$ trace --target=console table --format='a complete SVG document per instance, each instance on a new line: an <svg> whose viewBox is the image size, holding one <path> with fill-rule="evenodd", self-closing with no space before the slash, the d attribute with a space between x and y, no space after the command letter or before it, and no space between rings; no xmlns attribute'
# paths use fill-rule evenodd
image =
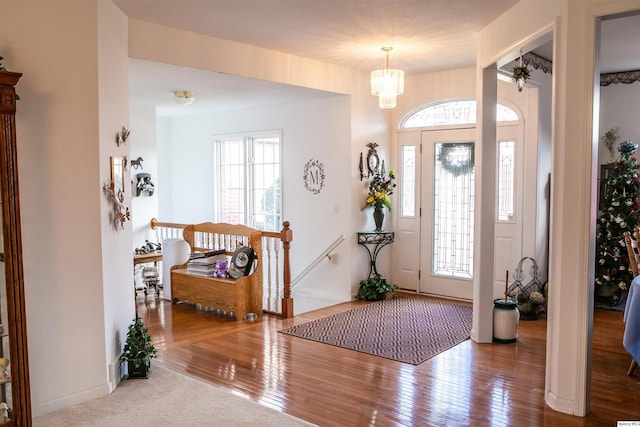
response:
<svg viewBox="0 0 640 427"><path fill-rule="evenodd" d="M377 270L376 263L377 257L381 249L394 241L394 231L371 231L369 232L357 232L358 240L358 244L364 246L369 255L370 261L369 277L380 276Z"/></svg>
<svg viewBox="0 0 640 427"><path fill-rule="evenodd" d="M156 296L159 296L159 291L161 286L159 282L159 277L158 262L161 262L163 258L162 252L154 251L156 252L141 254L134 254L133 262L134 280L134 298L135 298L137 290L144 290L145 297L147 296L149 287L154 287L156 292ZM154 268L148 267L143 268L142 275L143 286L138 287L135 281L136 266L142 264L153 262Z"/></svg>
<svg viewBox="0 0 640 427"><path fill-rule="evenodd" d="M162 261L162 252L152 252L154 253L139 254L135 254L133 260L134 267L139 264L148 263L153 262L154 264L160 261Z"/></svg>

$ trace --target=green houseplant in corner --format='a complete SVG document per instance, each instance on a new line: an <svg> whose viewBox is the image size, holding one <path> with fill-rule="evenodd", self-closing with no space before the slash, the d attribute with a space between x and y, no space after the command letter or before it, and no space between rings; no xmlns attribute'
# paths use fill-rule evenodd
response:
<svg viewBox="0 0 640 427"><path fill-rule="evenodd" d="M379 301L385 299L387 295L393 293L397 288L397 286L387 281L387 279L380 275L376 275L360 281L360 286L355 299L369 301Z"/></svg>
<svg viewBox="0 0 640 427"><path fill-rule="evenodd" d="M150 360L156 357L157 353L156 349L151 343L151 338L141 318L136 314L134 321L128 328L127 337L123 350L122 361L127 361L128 372L129 378L148 378L148 373L150 369Z"/></svg>

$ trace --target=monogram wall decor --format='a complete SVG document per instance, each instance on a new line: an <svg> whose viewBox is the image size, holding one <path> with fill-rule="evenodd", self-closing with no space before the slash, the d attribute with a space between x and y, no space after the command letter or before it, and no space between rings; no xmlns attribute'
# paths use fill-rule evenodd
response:
<svg viewBox="0 0 640 427"><path fill-rule="evenodd" d="M304 183L305 188L313 194L319 194L323 187L324 187L325 177L324 165L319 160L311 158L305 165L303 177Z"/></svg>

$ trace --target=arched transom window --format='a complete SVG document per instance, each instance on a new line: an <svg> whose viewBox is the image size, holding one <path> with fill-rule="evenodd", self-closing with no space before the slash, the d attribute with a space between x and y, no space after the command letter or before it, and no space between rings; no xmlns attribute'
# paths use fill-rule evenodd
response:
<svg viewBox="0 0 640 427"><path fill-rule="evenodd" d="M476 112L477 106L475 100L457 100L455 101L447 101L429 105L409 115L401 124L400 128L430 127L437 126L469 124L476 124ZM518 121L518 114L512 109L498 103L497 108L497 122Z"/></svg>

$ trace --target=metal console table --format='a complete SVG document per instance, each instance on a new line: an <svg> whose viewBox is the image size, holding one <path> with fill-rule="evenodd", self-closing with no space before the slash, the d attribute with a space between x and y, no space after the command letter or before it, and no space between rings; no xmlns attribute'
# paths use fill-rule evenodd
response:
<svg viewBox="0 0 640 427"><path fill-rule="evenodd" d="M380 276L377 270L376 265L377 256L382 248L394 242L394 231L372 231L370 232L357 232L358 240L358 244L364 246L368 253L370 258L370 264L369 277Z"/></svg>

